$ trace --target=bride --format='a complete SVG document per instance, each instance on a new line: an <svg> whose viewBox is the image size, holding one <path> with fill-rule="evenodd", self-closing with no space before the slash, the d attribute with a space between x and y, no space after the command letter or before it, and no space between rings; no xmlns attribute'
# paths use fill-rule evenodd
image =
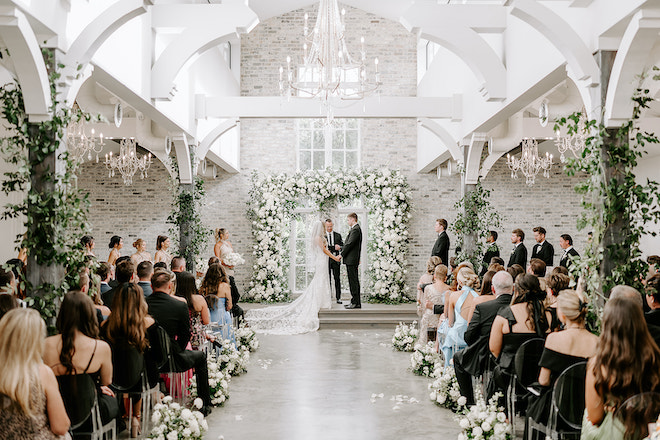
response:
<svg viewBox="0 0 660 440"><path fill-rule="evenodd" d="M290 304L283 306L277 306L259 309L253 309L246 312L245 318L252 329L259 333L287 335L316 331L319 326L318 312L322 308L331 308L331 292L329 278L328 257L340 262L340 256L335 256L329 252L324 235L325 227L321 221L314 224L310 240L310 253L314 266L315 273L313 279L302 295Z"/></svg>

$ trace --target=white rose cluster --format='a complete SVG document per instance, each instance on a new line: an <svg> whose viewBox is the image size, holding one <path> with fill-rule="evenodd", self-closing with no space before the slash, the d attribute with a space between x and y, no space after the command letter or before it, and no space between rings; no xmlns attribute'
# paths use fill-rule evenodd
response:
<svg viewBox="0 0 660 440"><path fill-rule="evenodd" d="M170 396L166 396L161 403L155 404L151 420L154 425L150 433L149 438L161 440L175 440L182 439L201 440L205 432L208 431L208 425L204 417L201 412L183 407L177 403L174 402ZM202 405L194 405L199 409Z"/></svg>
<svg viewBox="0 0 660 440"><path fill-rule="evenodd" d="M481 440L489 439L496 440L506 440L511 438L511 425L507 422L505 413L503 408L497 405L498 400L502 397L502 393L497 393L486 403L483 397L479 395L474 406L470 407L469 410L464 410L462 414L456 417L462 430L458 438L466 440L468 439Z"/></svg>
<svg viewBox="0 0 660 440"><path fill-rule="evenodd" d="M431 377L437 378L428 385L430 391L429 396L430 400L439 405L456 412L464 409L466 402L465 397L461 396L459 387L453 367L444 367L436 363L436 368Z"/></svg>
<svg viewBox="0 0 660 440"><path fill-rule="evenodd" d="M235 330L235 334L237 345L239 352L247 351L252 352L256 350L259 346L259 342L254 331L249 327L243 325Z"/></svg>
<svg viewBox="0 0 660 440"><path fill-rule="evenodd" d="M410 325L400 322L396 328L392 340L392 345L395 350L409 352L413 351L419 334L419 330L417 327L417 321L413 321Z"/></svg>
<svg viewBox="0 0 660 440"><path fill-rule="evenodd" d="M434 372L439 364L443 362L442 357L439 353L435 351L434 342L430 341L425 345L417 344L411 357L411 369L414 374L422 376L430 377Z"/></svg>
<svg viewBox="0 0 660 440"><path fill-rule="evenodd" d="M288 233L288 216L295 208L297 200L306 199L318 206L333 200L348 200L364 196L366 201L370 219L369 226L374 236L383 238L369 242L369 290L373 299L380 302L397 303L405 300L408 290L404 283L408 237L408 224L410 217L410 191L406 179L400 172L386 169L364 169L360 170L310 170L290 175L282 174L266 176L253 173L248 213L252 221L253 238L257 241L253 248L254 258L253 274L248 295L258 301L273 302L286 300L288 295L287 277L283 269L288 263L286 248Z"/></svg>
<svg viewBox="0 0 660 440"><path fill-rule="evenodd" d="M229 397L229 384L231 380L231 376L227 370L222 368L222 364L219 362L214 350L211 350L207 356L208 378L212 406L222 406ZM196 382L196 378L193 374L189 384L189 389L191 397L195 402L195 406L202 401L198 397Z"/></svg>

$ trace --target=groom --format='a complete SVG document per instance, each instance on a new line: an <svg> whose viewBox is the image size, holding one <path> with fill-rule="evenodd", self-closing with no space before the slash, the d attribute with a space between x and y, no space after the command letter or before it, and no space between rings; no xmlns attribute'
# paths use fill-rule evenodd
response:
<svg viewBox="0 0 660 440"><path fill-rule="evenodd" d="M358 273L358 267L360 262L360 258L362 241L362 235L360 227L358 223L358 218L356 213L350 213L346 219L350 229L341 251L342 261L346 265L350 291L351 293L351 304L344 307L348 309L361 309L360 292L360 287Z"/></svg>

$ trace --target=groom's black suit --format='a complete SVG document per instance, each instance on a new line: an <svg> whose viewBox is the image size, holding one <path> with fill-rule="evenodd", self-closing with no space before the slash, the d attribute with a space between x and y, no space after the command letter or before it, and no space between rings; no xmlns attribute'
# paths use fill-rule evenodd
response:
<svg viewBox="0 0 660 440"><path fill-rule="evenodd" d="M330 278L334 277L334 281L336 297L338 302L341 298L340 268L341 263L336 261L332 258L328 258L329 262L329 272ZM342 236L337 232L333 231L331 236L332 241L328 241L328 250L334 255L339 255L339 251L335 250L335 245L343 246ZM328 232L326 232L326 240L328 240ZM332 279L331 281L331 288L332 286Z"/></svg>
<svg viewBox="0 0 660 440"><path fill-rule="evenodd" d="M346 266L351 296L351 305L357 307L361 307L360 292L360 286L358 272L358 267L360 262L360 258L362 241L362 234L359 224L355 224L350 230L341 251L343 262Z"/></svg>

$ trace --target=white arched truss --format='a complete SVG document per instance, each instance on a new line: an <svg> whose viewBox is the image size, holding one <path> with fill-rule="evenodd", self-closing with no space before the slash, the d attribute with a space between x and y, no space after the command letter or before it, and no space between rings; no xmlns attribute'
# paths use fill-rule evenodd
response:
<svg viewBox="0 0 660 440"><path fill-rule="evenodd" d="M231 119L224 121L216 127L210 132L204 138L197 149L197 156L199 160L204 160L210 148L223 134L237 126L239 123L239 119Z"/></svg>

